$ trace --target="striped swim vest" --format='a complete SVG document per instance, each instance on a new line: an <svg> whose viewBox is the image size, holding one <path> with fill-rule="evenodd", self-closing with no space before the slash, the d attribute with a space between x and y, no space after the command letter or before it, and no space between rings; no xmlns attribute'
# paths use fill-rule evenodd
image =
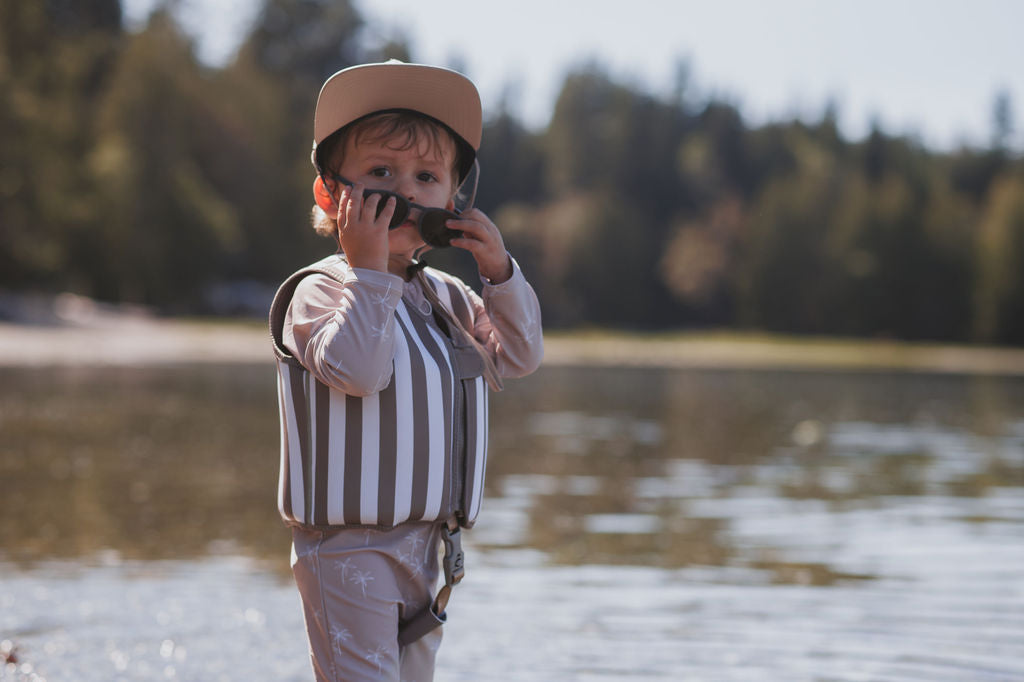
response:
<svg viewBox="0 0 1024 682"><path fill-rule="evenodd" d="M480 357L472 348L455 345L432 314L400 301L394 317L396 343L391 382L381 391L366 397L352 396L318 381L283 345L283 324L295 288L304 277L318 273L342 282L349 267L342 257L332 256L292 274L280 287L271 305L270 324L276 359L281 435L278 510L286 523L311 528L364 527L389 528L406 521L439 521L455 517L464 528L474 525L482 500L487 449L488 394ZM425 273L442 303L468 329L473 329L473 310L463 285L448 274L428 268Z"/></svg>

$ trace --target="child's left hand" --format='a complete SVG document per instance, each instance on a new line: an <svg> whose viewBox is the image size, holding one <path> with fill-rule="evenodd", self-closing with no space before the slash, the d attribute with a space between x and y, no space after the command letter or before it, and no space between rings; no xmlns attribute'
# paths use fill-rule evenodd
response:
<svg viewBox="0 0 1024 682"><path fill-rule="evenodd" d="M458 220L449 220L447 224L449 228L463 232L463 237L451 239L451 245L469 251L476 260L480 274L492 284L498 284L508 280L513 274L512 262L506 250L500 232L495 224L479 208L471 208L461 214Z"/></svg>

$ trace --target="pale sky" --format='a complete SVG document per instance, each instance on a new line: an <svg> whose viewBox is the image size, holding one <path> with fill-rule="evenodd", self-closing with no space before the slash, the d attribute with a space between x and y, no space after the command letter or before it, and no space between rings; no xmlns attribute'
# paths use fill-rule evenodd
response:
<svg viewBox="0 0 1024 682"><path fill-rule="evenodd" d="M915 133L932 148L949 149L962 141L986 145L993 131L993 100L1000 90L1010 93L1015 123L1014 147L1024 150L1024 2L1016 0L664 0L516 0L512 2L437 0L354 0L369 24L368 43L401 34L410 44L412 55L418 62L461 66L480 88L486 112L495 110L503 92L513 85L512 111L531 127L544 127L563 78L573 67L593 58L615 77L632 81L657 96L670 93L680 61L690 65L690 94L699 102L716 93L737 104L749 125L795 116L816 121L830 100L837 104L840 126L850 139L862 138L874 118L891 134ZM212 64L228 59L258 4L253 0L178 0L185 29L196 34L201 56ZM138 22L155 0L124 0L128 22Z"/></svg>

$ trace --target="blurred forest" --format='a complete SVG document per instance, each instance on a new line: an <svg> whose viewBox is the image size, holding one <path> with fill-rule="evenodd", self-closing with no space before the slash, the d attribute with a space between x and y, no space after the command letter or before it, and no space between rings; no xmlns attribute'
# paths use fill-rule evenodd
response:
<svg viewBox="0 0 1024 682"><path fill-rule="evenodd" d="M994 95L991 145L939 153L910 138L875 129L862 141L844 139L827 104L819 121L789 120L753 128L729 101L692 101L683 64L675 94L657 97L591 63L566 76L548 128L530 131L504 108L486 113L479 204L495 220L541 296L547 328L591 326L654 330L705 327L1024 345L1024 159L1007 146L1014 122L1008 95ZM309 228L312 113L319 87L328 74L351 64L388 58L416 59L402 43L365 47L363 18L347 0L268 0L234 60L216 69L198 62L194 45L166 10L157 10L140 32L127 32L118 0L0 0L0 289L9 292L73 292L103 300L144 304L169 315L223 312L250 286L262 296L294 269L334 250ZM467 263L456 254L438 254L429 260L466 273Z"/></svg>

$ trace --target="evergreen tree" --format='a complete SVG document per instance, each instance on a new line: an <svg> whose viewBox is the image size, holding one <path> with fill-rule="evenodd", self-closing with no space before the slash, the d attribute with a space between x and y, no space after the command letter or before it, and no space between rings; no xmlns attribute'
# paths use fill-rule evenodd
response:
<svg viewBox="0 0 1024 682"><path fill-rule="evenodd" d="M980 224L977 251L978 278L975 303L975 334L978 339L987 342L1024 344L1024 176L1019 172L1003 176L994 184Z"/></svg>
<svg viewBox="0 0 1024 682"><path fill-rule="evenodd" d="M734 104L721 100L697 101L687 89L689 70L680 64L675 91L659 98L591 63L566 76L547 129L531 132L509 111L514 92L486 119L477 204L492 216L540 294L547 325L670 328L707 324L807 333L1024 343L1023 161L1012 153L1013 111L1005 91L994 100L992 145L936 154L910 139L890 136L877 125L860 143L842 139L832 104L818 121L785 121L750 127ZM363 21L350 0L266 0L236 58L224 68L203 67L165 4L136 35L124 34L117 0L0 0L0 288L17 290L72 290L106 299L145 302L169 310L202 311L204 293L210 285L244 278L276 283L289 271L334 248L309 229L311 120L318 90L326 76L350 64L392 57L416 61L400 38L363 48ZM473 260L453 250L430 257L473 281Z"/></svg>
<svg viewBox="0 0 1024 682"><path fill-rule="evenodd" d="M116 0L91 0L87 2L0 0L0 287L50 288L75 285L82 270L79 249L98 217L94 188L87 168L82 162L92 144L91 133L96 102L115 54L121 33L120 8Z"/></svg>
<svg viewBox="0 0 1024 682"><path fill-rule="evenodd" d="M235 207L211 183L197 147L204 138L195 132L218 126L204 103L210 93L187 38L166 11L154 12L145 31L131 37L119 60L99 110L96 147L90 161L103 195L103 219L94 226L98 238L89 255L100 266L95 270L94 293L104 298L152 304L197 305L204 286L214 280L222 264L222 254L237 244L241 234Z"/></svg>

